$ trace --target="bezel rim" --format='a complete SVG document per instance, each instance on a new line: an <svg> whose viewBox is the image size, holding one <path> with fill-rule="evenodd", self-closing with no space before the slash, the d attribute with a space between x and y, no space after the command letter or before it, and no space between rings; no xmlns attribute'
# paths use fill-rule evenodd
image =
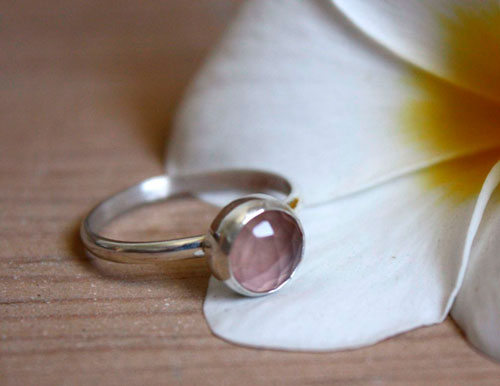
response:
<svg viewBox="0 0 500 386"><path fill-rule="evenodd" d="M212 223L209 229L206 239L207 242L206 249L207 258L211 269L215 277L225 283L229 288L242 295L253 297L262 296L277 292L291 280L295 274L303 258L305 246L305 240L303 227L299 219L293 210L287 205L281 201L271 196L264 194L254 194L237 199L232 202L223 208L221 210ZM289 277L277 287L265 292L256 292L248 289L241 284L235 277L232 271L229 256L232 244L242 229L253 219L266 211L278 211L283 212L289 215L294 219L300 230L302 239L302 246L298 263L297 264Z"/></svg>

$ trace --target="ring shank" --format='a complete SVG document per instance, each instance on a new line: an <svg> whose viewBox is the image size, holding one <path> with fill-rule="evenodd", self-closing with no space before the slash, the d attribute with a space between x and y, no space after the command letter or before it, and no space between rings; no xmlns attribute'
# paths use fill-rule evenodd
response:
<svg viewBox="0 0 500 386"><path fill-rule="evenodd" d="M184 193L199 193L235 189L256 192L273 192L284 197L284 201L290 205L296 201L296 195L292 185L286 178L273 173L251 170L230 170L179 176L169 176L163 175L150 178L114 195L98 204L88 215L82 223L80 231L81 237L87 252L96 257L114 262L127 263L148 263L169 261L204 256L204 235L193 236L184 238L159 241L138 242L117 240L103 237L98 233L109 223L118 216L140 206L164 200Z"/></svg>

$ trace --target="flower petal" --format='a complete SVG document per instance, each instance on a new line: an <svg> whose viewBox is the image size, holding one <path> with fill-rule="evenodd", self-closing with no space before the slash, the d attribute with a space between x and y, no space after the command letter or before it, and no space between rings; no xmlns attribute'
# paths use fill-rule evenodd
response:
<svg viewBox="0 0 500 386"><path fill-rule="evenodd" d="M233 294L217 281L212 279L204 307L205 315L214 333L228 340L246 345L283 349L320 350L352 348L372 343L409 329L438 322L446 317L466 262L467 250L464 254L464 241L469 233L474 233L474 225L480 217L481 210L474 211L476 200L468 194L459 199L454 193L459 185L468 185L478 191L487 169L485 159L470 158L445 164L389 182L362 193L313 208L307 208L301 213L306 233L306 255L303 265L290 285L277 294L259 299L244 299ZM459 168L462 181L444 180L430 188L422 190L422 180L426 181L437 175L446 175ZM499 151L486 157L491 162L500 156ZM474 213L475 220L469 228L469 222Z"/></svg>
<svg viewBox="0 0 500 386"><path fill-rule="evenodd" d="M457 84L500 101L500 78L498 70L500 66L500 6L497 0L478 1L462 0L409 0L405 1L391 0L376 0L372 1L354 0L332 0L336 5L360 28L369 36L399 56L421 68Z"/></svg>
<svg viewBox="0 0 500 386"><path fill-rule="evenodd" d="M500 261L499 257L500 241L498 234L500 227L500 192L498 192L491 198L472 248L472 253L464 281L452 310L452 316L464 331L470 341L482 351L500 361ZM483 190L484 197L481 204L485 206L494 189L500 184L500 162L491 172Z"/></svg>
<svg viewBox="0 0 500 386"><path fill-rule="evenodd" d="M170 173L180 173L211 169L239 167L270 169L293 178L301 188L307 203L314 204L366 188L400 175L458 155L471 153L500 143L500 132L488 130L500 124L498 106L418 72L375 45L355 28L330 4L317 1L276 1L271 2L251 1L247 3L220 46L191 89L182 109L169 145L167 168Z"/></svg>
<svg viewBox="0 0 500 386"><path fill-rule="evenodd" d="M335 9L321 2L276 0L272 2L249 1L214 55L190 90L169 145L167 167L170 172L181 173L221 168L252 167L277 171L297 181L309 205L302 214L307 232L307 258L294 283L282 292L263 299L242 299L229 293L212 279L205 307L207 318L216 333L236 342L260 346L322 350L363 345L420 325L440 321L445 315L457 290L457 277L464 272L461 258L475 199L491 161L488 156L447 163L337 201L331 199L376 185L391 178L452 158L496 147L500 142L498 104L410 67L363 35Z"/></svg>

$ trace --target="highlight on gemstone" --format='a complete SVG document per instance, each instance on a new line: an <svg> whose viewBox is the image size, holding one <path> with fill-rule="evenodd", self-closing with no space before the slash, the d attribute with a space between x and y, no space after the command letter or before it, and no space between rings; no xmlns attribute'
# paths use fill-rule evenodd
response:
<svg viewBox="0 0 500 386"><path fill-rule="evenodd" d="M231 270L235 278L245 289L255 292L267 292L279 287L291 276L301 259L303 244L303 235L300 227L294 217L285 212L274 210L268 210L258 215L248 222L238 234L232 245L229 255Z"/></svg>

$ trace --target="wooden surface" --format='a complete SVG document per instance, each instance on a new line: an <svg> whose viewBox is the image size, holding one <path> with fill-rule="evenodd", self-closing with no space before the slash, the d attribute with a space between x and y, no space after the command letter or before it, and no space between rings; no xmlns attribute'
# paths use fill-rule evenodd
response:
<svg viewBox="0 0 500 386"><path fill-rule="evenodd" d="M500 384L500 367L472 350L451 321L415 331L361 350L321 354L280 352L242 348L213 337L205 323L201 309L209 274L203 260L154 267L120 266L90 261L83 256L76 229L84 213L101 198L132 183L162 171L163 143L181 93L237 7L236 2L207 0L115 1L3 1L0 23L0 311L0 385L260 385L317 385L426 384L473 385ZM164 205L159 210L143 209L120 220L108 231L123 234L132 226L143 226L134 235L146 238L202 231L215 210L194 201L184 200Z"/></svg>

